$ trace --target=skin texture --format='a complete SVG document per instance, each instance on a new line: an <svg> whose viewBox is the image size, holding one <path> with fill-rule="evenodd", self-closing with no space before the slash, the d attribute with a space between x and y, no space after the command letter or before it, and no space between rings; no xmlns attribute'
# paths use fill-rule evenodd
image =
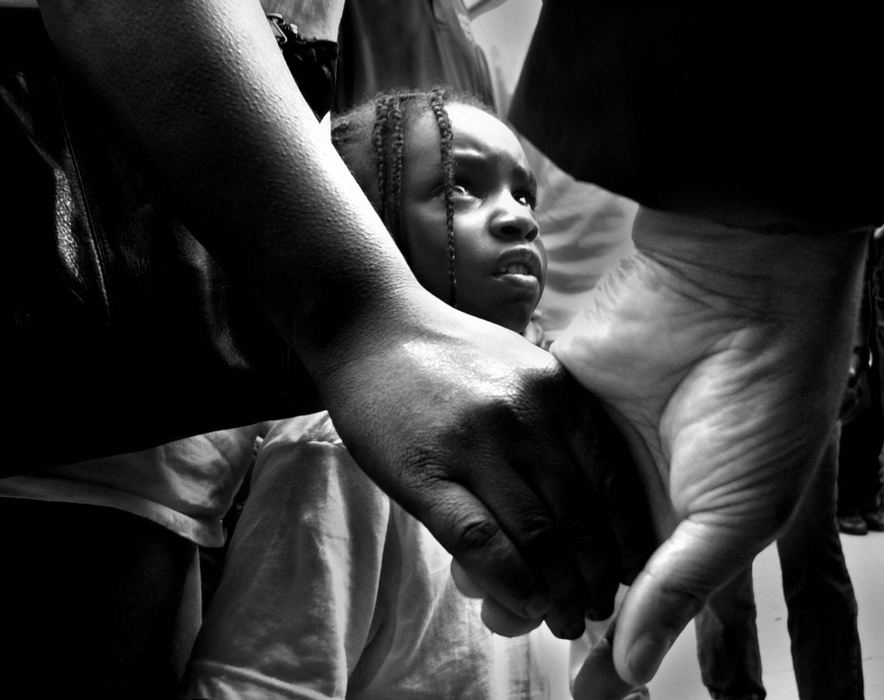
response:
<svg viewBox="0 0 884 700"><path fill-rule="evenodd" d="M464 567L511 612L526 617L546 616L556 633L574 637L583 631L583 612L595 586L579 572L602 569L587 474L595 469L592 458L606 452L593 426L606 419L554 357L508 330L454 310L425 290L413 276L366 198L332 147L289 74L258 3L235 0L179 0L153 3L45 0L39 8L58 53L111 113L163 182L182 220L237 282L250 289L259 306L304 362L353 457L380 486L423 522Z"/></svg>

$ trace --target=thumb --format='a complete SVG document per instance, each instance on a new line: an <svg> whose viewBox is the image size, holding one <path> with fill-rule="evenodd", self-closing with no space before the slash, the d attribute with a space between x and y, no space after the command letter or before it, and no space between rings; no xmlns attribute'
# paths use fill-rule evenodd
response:
<svg viewBox="0 0 884 700"><path fill-rule="evenodd" d="M663 659L676 639L686 626L701 609L712 592L746 566L771 538L764 542L752 541L742 534L724 526L685 519L679 523L671 535L656 551L628 591L619 614L613 642L614 665L619 676L629 683L638 684L645 683L653 677Z"/></svg>

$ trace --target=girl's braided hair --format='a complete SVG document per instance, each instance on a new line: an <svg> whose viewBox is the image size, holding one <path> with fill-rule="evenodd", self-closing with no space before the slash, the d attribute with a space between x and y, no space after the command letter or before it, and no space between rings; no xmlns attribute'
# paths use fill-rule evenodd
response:
<svg viewBox="0 0 884 700"><path fill-rule="evenodd" d="M402 228L401 199L407 128L421 115L428 114L433 116L440 134L440 151L449 260L449 303L456 307L455 247L453 190L455 173L451 151L453 134L446 104L466 104L494 114L490 107L475 95L457 92L444 87L435 87L425 90L393 90L383 92L332 119L332 142L381 217L406 259L410 261L410 253Z"/></svg>

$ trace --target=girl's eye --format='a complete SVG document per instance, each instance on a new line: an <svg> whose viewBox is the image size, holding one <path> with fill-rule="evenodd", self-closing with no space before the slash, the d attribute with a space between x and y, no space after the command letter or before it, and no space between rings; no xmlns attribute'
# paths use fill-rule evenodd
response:
<svg viewBox="0 0 884 700"><path fill-rule="evenodd" d="M457 199L472 196L472 193L469 187L463 184L456 183L451 186L450 195ZM445 185L440 183L438 187L434 191L434 197L443 198L446 196L446 189Z"/></svg>
<svg viewBox="0 0 884 700"><path fill-rule="evenodd" d="M515 195L515 199L522 204L532 209L532 210L536 208L537 201L536 194L532 192L528 191L527 192L517 193Z"/></svg>

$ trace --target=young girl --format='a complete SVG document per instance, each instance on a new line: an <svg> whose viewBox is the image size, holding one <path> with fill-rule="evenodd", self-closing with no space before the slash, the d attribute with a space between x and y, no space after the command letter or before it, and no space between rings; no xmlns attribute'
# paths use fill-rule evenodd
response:
<svg viewBox="0 0 884 700"><path fill-rule="evenodd" d="M533 634L510 640L491 634L480 619L479 601L462 596L455 588L449 572L451 557L420 523L387 497L353 462L326 413L275 422L259 447L250 494L231 542L225 569L192 656L185 695L189 698L489 698L548 698L550 684L539 674L541 643L558 643ZM527 329L545 284L546 258L534 214L535 182L519 142L511 130L474 98L437 89L423 92L387 92L333 120L332 141L383 219L422 285L457 308L521 333Z"/></svg>

